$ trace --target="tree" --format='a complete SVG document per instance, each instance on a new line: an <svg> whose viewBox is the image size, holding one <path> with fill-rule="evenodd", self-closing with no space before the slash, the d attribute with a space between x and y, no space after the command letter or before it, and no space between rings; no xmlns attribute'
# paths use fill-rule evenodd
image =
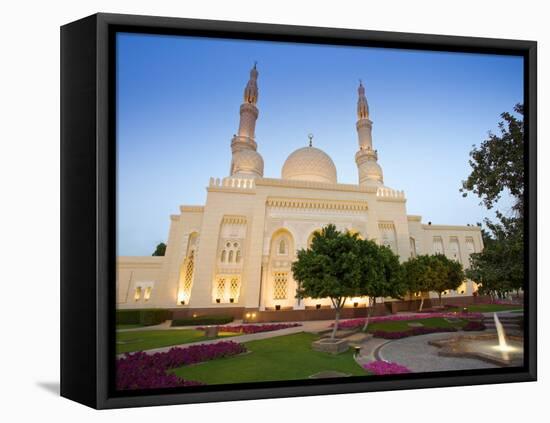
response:
<svg viewBox="0 0 550 423"><path fill-rule="evenodd" d="M465 275L461 264L457 261L448 259L444 254L437 254L430 257L431 265L431 283L430 290L436 292L439 298L439 305L442 306L442 293L448 290L455 290L462 284L465 279Z"/></svg>
<svg viewBox="0 0 550 423"><path fill-rule="evenodd" d="M404 279L407 291L412 294L418 292L423 293L431 290L431 260L429 255L419 255L413 258L409 258L403 265ZM419 311L422 311L424 303L424 298L422 294L419 309Z"/></svg>
<svg viewBox="0 0 550 423"><path fill-rule="evenodd" d="M484 221L488 229L483 235L484 250L470 256L471 265L467 273L468 277L480 284L480 293L492 296L502 296L512 290L521 290L524 282L524 244L523 240L524 216L524 142L523 105L518 104L513 108L518 117L506 112L501 115L503 120L499 124L500 135L490 134L478 149L474 146L470 154L471 173L463 183L461 191L465 197L469 191L476 194L487 208L491 209L496 206L503 193L508 192L514 197L515 201L510 214L506 215L497 209L496 213L497 221L493 222L488 219Z"/></svg>
<svg viewBox="0 0 550 423"><path fill-rule="evenodd" d="M508 219L503 219L501 224L492 224L491 229L493 236L485 244L484 251L470 255L470 267L466 272L466 276L480 285L479 290L481 294L489 295L493 300L497 297L504 298L508 292L518 291L523 287L524 279L523 233L517 225Z"/></svg>
<svg viewBox="0 0 550 423"><path fill-rule="evenodd" d="M521 118L515 116L507 112L500 114L503 121L499 122L500 137L489 131L488 137L477 149L474 145L470 155L469 165L473 168L467 179L463 181L461 191L465 197L469 191L477 195L488 209L492 209L501 197L503 192L507 191L517 200L514 209L518 217L523 217L524 193L524 142L523 105L517 103L514 110Z"/></svg>
<svg viewBox="0 0 550 423"><path fill-rule="evenodd" d="M358 240L360 251L360 258L359 263L360 271L360 275L358 295L363 296L367 296L369 301L367 313L363 330L366 331L370 320L371 313L375 306L377 297L386 297L401 298L405 290L403 285L402 270L398 256L394 254L390 248L383 246L378 246L375 242L368 240Z"/></svg>
<svg viewBox="0 0 550 423"><path fill-rule="evenodd" d="M355 295L358 290L360 271L358 264L359 260L359 246L356 234L337 232L335 225L330 224L314 235L310 248L298 250L297 259L292 265L293 278L298 282L297 298L329 298L335 310L335 320L331 340L335 339L341 312L347 298Z"/></svg>
<svg viewBox="0 0 550 423"><path fill-rule="evenodd" d="M152 255L153 256L164 256L166 251L166 249L167 247L165 243L162 242L157 245L155 250Z"/></svg>
<svg viewBox="0 0 550 423"><path fill-rule="evenodd" d="M431 291L437 293L439 298L439 304L442 305L442 293L448 290L456 289L461 285L465 278L464 272L462 266L459 262L452 260L441 254L434 255L420 255L415 258L410 258L403 266L407 288L410 293ZM424 299L422 296L419 311L423 309Z"/></svg>

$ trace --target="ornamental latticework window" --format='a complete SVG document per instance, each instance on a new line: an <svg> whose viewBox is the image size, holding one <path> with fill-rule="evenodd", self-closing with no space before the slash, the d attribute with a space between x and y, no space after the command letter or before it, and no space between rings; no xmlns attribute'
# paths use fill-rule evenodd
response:
<svg viewBox="0 0 550 423"><path fill-rule="evenodd" d="M224 298L225 294L225 290L226 280L224 277L219 277L216 281L216 298L220 300Z"/></svg>
<svg viewBox="0 0 550 423"><path fill-rule="evenodd" d="M183 285L183 291L186 298L190 297L193 280L194 270L194 251L192 251L187 261L185 268L184 278Z"/></svg>
<svg viewBox="0 0 550 423"><path fill-rule="evenodd" d="M274 300L283 300L287 298L288 284L288 272L274 272Z"/></svg>
<svg viewBox="0 0 550 423"><path fill-rule="evenodd" d="M232 277L230 280L230 284L229 289L230 298L233 298L236 302L238 298L240 290L240 278L236 277Z"/></svg>

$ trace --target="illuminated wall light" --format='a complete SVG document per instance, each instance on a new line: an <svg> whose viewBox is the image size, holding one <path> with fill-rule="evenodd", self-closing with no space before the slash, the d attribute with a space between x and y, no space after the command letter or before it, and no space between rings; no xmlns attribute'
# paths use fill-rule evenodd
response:
<svg viewBox="0 0 550 423"><path fill-rule="evenodd" d="M246 313L245 317L248 319L252 316L251 315L250 313Z"/></svg>
<svg viewBox="0 0 550 423"><path fill-rule="evenodd" d="M256 318L256 313L252 313L252 318Z"/></svg>

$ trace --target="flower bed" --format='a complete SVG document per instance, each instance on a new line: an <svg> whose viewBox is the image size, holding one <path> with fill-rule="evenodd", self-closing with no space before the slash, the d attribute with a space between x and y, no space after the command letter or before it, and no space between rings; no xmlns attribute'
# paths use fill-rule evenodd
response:
<svg viewBox="0 0 550 423"><path fill-rule="evenodd" d="M454 327L417 327L402 331L390 331L378 330L371 332L374 337L386 339L399 339L408 337L435 333L450 332L456 332L458 329Z"/></svg>
<svg viewBox="0 0 550 423"><path fill-rule="evenodd" d="M469 321L463 326L462 330L465 331L483 331L486 329L486 325L481 321Z"/></svg>
<svg viewBox="0 0 550 423"><path fill-rule="evenodd" d="M411 371L406 367L399 364L393 362L389 362L381 360L377 360L369 363L363 366L364 369L376 375L385 375L398 374L411 373Z"/></svg>
<svg viewBox="0 0 550 423"><path fill-rule="evenodd" d="M128 353L117 360L116 385L118 390L148 389L202 385L201 382L184 380L173 374L166 373L169 369L235 355L246 352L246 346L230 341L223 341L219 343L194 345L184 348L178 347L172 348L166 352L148 354L144 352Z"/></svg>
<svg viewBox="0 0 550 423"><path fill-rule="evenodd" d="M225 332L240 333L251 334L284 329L301 326L301 324L297 323L283 323L279 324L273 324L251 325L240 325L218 326L218 330L221 332ZM199 327L198 330L204 330L206 327Z"/></svg>
<svg viewBox="0 0 550 423"><path fill-rule="evenodd" d="M439 312L435 313L430 313L428 317L426 314L419 313L404 315L399 315L377 316L369 318L369 323L385 322L390 321L402 321L423 319L432 318L455 318L459 317L465 319L480 319L483 317L482 313L464 312L459 313L449 312ZM341 321L339 324L339 329L351 329L361 327L365 324L365 318L360 318L358 319L354 319Z"/></svg>

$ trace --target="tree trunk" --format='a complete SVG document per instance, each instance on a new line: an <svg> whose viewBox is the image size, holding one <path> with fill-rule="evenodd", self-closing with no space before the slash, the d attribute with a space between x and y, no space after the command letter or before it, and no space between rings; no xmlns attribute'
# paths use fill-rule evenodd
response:
<svg viewBox="0 0 550 423"><path fill-rule="evenodd" d="M335 318L335 320L332 333L330 339L333 340L335 339L335 336L338 329L338 327L340 316L340 308L339 305L336 309Z"/></svg>
<svg viewBox="0 0 550 423"><path fill-rule="evenodd" d="M421 295L421 300L419 308L419 312L421 312L423 308L424 302L424 298L422 294Z"/></svg>
<svg viewBox="0 0 550 423"><path fill-rule="evenodd" d="M366 332L368 327L372 309L376 303L376 297L372 298L373 297L369 297L369 306L367 311L367 315L363 329L362 328L363 332ZM371 302L372 300L372 304Z"/></svg>
<svg viewBox="0 0 550 423"><path fill-rule="evenodd" d="M442 293L440 292L438 293L439 299L439 306L442 306Z"/></svg>

